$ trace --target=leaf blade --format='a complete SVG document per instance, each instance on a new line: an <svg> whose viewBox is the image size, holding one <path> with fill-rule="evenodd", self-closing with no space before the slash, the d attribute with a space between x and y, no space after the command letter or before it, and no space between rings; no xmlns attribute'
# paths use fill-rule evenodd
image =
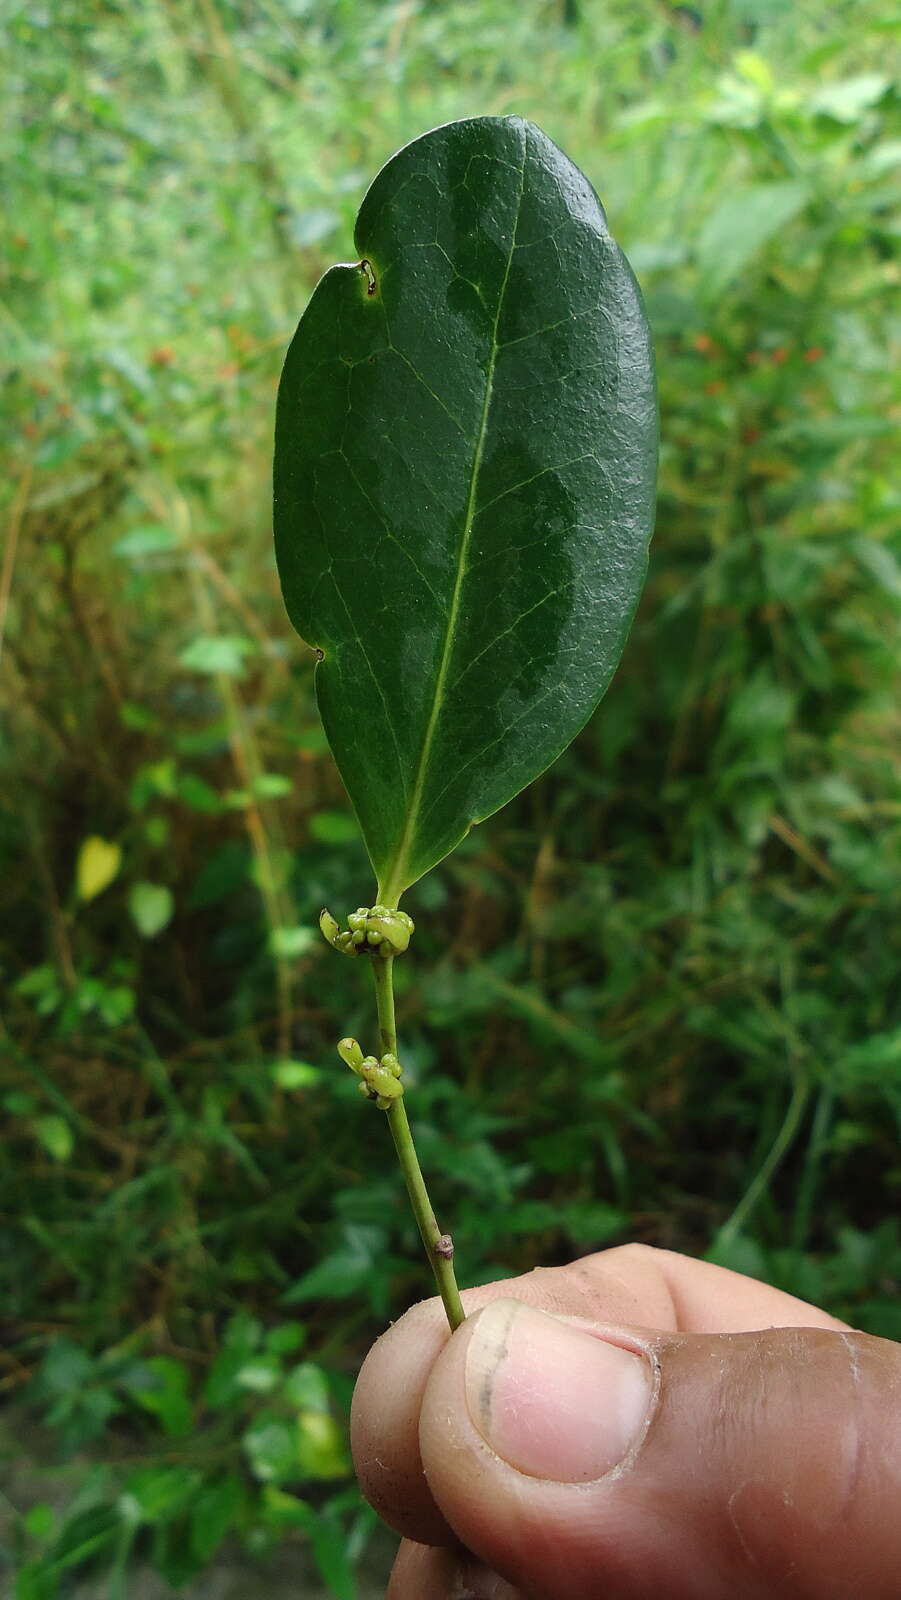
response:
<svg viewBox="0 0 901 1600"><path fill-rule="evenodd" d="M657 467L653 357L637 287L588 181L539 130L517 118L483 118L441 127L405 148L382 169L362 202L355 239L365 265L333 267L319 284L289 351L280 388L276 430L276 547L286 604L295 628L325 653L316 670L317 695L326 732L359 818L384 900L392 903L465 835L551 763L588 719L616 667L643 581Z"/></svg>

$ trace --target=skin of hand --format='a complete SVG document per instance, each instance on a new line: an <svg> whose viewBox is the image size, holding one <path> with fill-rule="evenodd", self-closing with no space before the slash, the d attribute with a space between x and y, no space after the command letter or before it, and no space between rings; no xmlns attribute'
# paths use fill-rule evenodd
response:
<svg viewBox="0 0 901 1600"><path fill-rule="evenodd" d="M369 1351L355 1391L350 1432L362 1492L403 1540L388 1590L389 1600L787 1600L901 1600L901 1345L860 1333L793 1296L712 1265L644 1246L629 1245L463 1293L467 1321L451 1337L436 1299L414 1306Z"/></svg>

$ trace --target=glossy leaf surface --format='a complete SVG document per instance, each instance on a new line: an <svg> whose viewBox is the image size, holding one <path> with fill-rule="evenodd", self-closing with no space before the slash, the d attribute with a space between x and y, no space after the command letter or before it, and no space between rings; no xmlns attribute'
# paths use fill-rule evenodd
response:
<svg viewBox="0 0 901 1600"><path fill-rule="evenodd" d="M622 651L645 575L656 471L656 411L651 346L637 286L589 182L540 130L517 118L479 118L437 128L399 152L379 173L363 201L354 238L362 262L334 267L320 280L291 345L281 380L276 424L275 525L278 563L288 612L299 633L322 652L315 683L325 730L358 815L379 882L379 900L390 902L454 847L473 823L491 814L549 765L583 726L606 688Z"/></svg>

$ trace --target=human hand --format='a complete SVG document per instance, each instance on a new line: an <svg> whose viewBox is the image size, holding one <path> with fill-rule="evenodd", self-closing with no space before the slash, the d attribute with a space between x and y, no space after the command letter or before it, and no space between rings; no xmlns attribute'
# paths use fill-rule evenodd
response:
<svg viewBox="0 0 901 1600"><path fill-rule="evenodd" d="M352 1446L362 1490L381 1516L404 1537L388 1590L389 1600L774 1600L898 1600L901 1595L901 1345L852 1331L827 1313L761 1283L686 1257L633 1244L464 1293L467 1321L449 1338L438 1300L417 1304L374 1345L360 1373L352 1411Z"/></svg>

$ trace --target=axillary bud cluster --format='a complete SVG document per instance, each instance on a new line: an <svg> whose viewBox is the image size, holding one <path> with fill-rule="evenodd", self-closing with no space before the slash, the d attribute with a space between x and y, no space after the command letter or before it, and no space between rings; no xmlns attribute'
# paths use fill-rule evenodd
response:
<svg viewBox="0 0 901 1600"><path fill-rule="evenodd" d="M347 917L347 929L343 929L327 909L322 910L319 921L320 930L328 943L340 953L351 956L364 955L386 959L404 953L408 947L414 928L413 920L404 912L379 905L370 908L361 907Z"/></svg>
<svg viewBox="0 0 901 1600"><path fill-rule="evenodd" d="M363 955L387 961L407 950L414 927L412 919L404 912L378 904L371 907L361 907L347 917L347 926L344 930L326 908L320 914L320 928L327 942L340 953L351 956ZM401 1063L393 1053L380 1056L365 1056L358 1042L352 1038L343 1038L337 1046L339 1056L359 1078L360 1093L385 1111L403 1095Z"/></svg>
<svg viewBox="0 0 901 1600"><path fill-rule="evenodd" d="M396 1056L389 1053L379 1058L364 1055L358 1042L352 1038L345 1038L338 1043L337 1050L340 1057L360 1079L360 1092L368 1099L374 1101L380 1109L387 1110L393 1102L402 1096L404 1091L401 1079L402 1067Z"/></svg>

